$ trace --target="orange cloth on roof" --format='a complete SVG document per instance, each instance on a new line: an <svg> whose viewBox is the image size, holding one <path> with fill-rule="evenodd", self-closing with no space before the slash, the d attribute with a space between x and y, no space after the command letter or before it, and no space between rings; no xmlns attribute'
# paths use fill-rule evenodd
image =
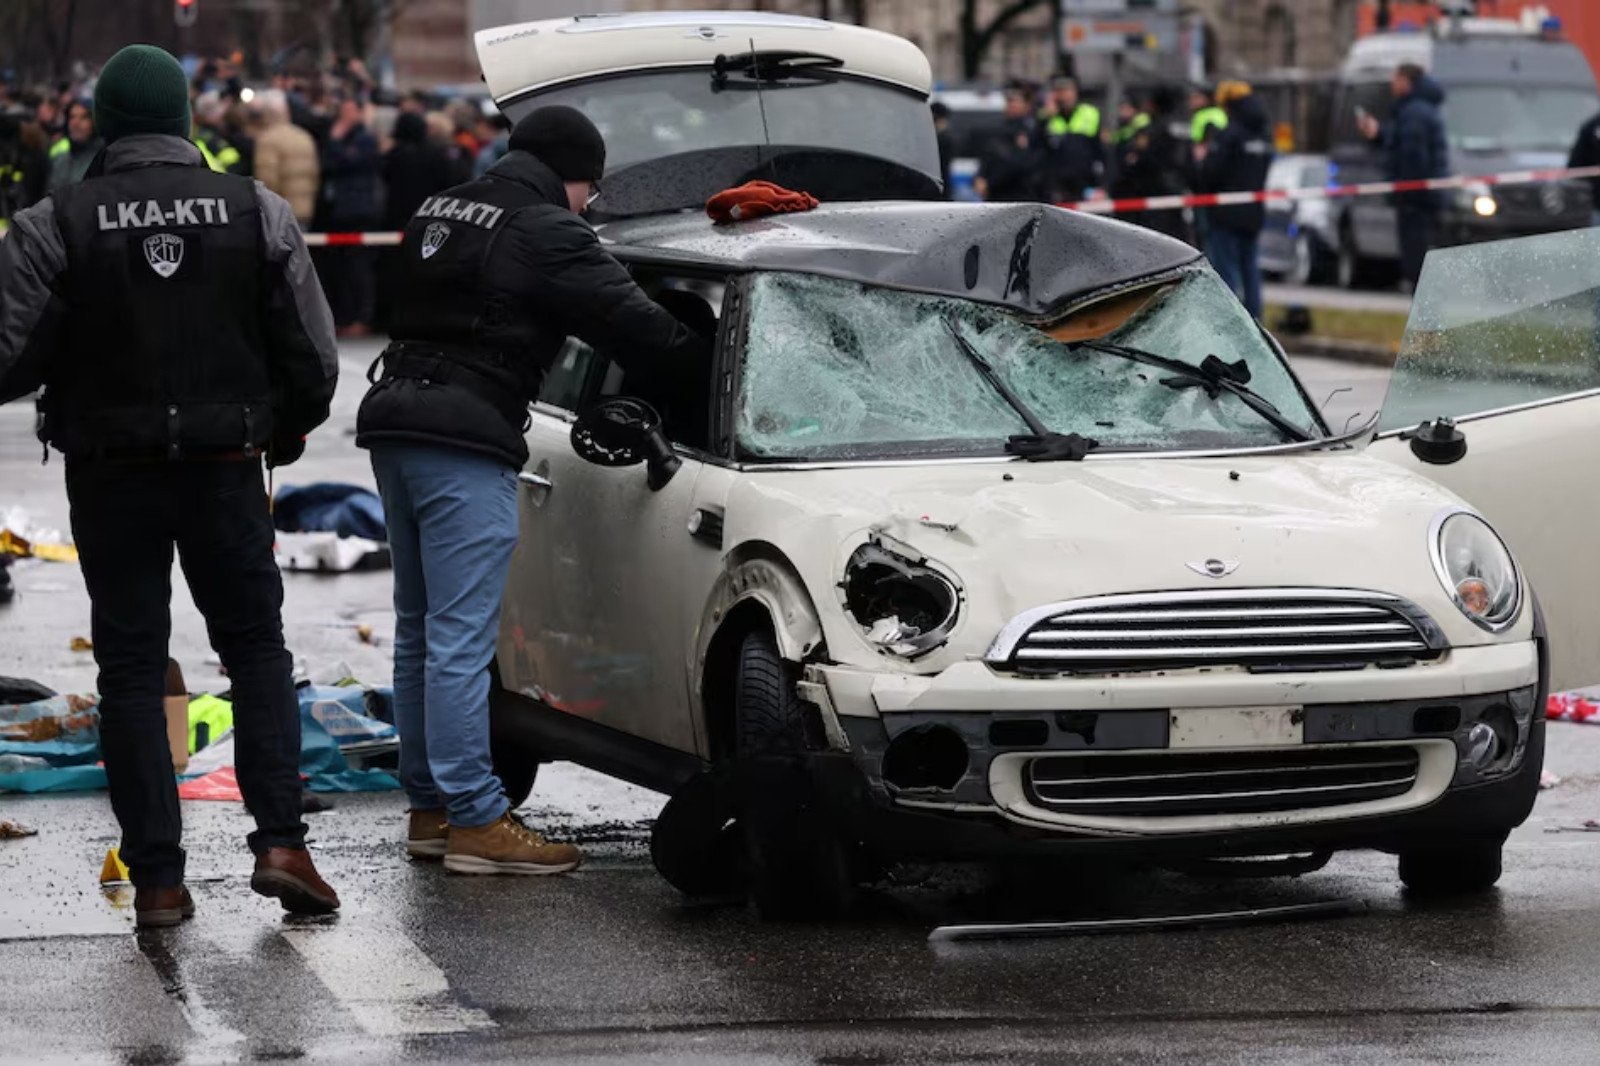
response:
<svg viewBox="0 0 1600 1066"><path fill-rule="evenodd" d="M707 214L718 224L754 219L775 214L810 210L819 206L819 201L809 193L790 190L766 181L754 181L723 191L710 199L706 205Z"/></svg>

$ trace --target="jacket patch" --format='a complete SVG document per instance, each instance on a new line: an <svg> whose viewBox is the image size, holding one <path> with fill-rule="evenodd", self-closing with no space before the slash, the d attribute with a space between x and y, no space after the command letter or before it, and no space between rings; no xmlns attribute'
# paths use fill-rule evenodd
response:
<svg viewBox="0 0 1600 1066"><path fill-rule="evenodd" d="M437 218L464 222L486 229L493 229L505 214L504 209L480 202L470 201L440 195L427 198L417 211L415 218Z"/></svg>
<svg viewBox="0 0 1600 1066"><path fill-rule="evenodd" d="M226 200L219 197L200 197L171 200L165 205L155 200L122 201L112 204L101 203L97 205L98 228L103 231L174 226L226 225L230 222Z"/></svg>
<svg viewBox="0 0 1600 1066"><path fill-rule="evenodd" d="M420 250L422 259L428 259L438 252L449 237L452 231L448 225L439 222L435 222L428 225L424 232Z"/></svg>
<svg viewBox="0 0 1600 1066"><path fill-rule="evenodd" d="M161 233L147 237L143 243L143 249L146 260L153 271L163 279L172 277L179 269L184 258L185 244L183 238L172 234Z"/></svg>

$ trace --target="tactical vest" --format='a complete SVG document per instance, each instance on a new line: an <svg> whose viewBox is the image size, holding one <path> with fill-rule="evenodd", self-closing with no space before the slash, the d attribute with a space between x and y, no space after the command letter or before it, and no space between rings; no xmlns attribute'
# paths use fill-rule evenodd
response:
<svg viewBox="0 0 1600 1066"><path fill-rule="evenodd" d="M425 199L405 228L391 334L398 343L384 359L387 371L407 377L399 352L422 352L464 367L459 382L499 404L520 426L528 402L538 395L543 369L526 355L548 340L549 325L541 323L526 300L492 286L488 261L497 237L519 209L548 204L536 192L514 181L484 178Z"/></svg>
<svg viewBox="0 0 1600 1066"><path fill-rule="evenodd" d="M48 371L39 436L71 456L184 458L212 454L255 454L272 440L271 387L263 335L265 268L260 210L253 181L196 166L160 165L108 173L54 194L55 215L65 246L63 341L60 360Z"/></svg>

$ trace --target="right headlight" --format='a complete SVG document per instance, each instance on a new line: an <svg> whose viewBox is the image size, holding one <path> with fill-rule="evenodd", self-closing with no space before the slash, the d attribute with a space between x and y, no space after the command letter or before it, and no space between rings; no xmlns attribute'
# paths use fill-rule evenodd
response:
<svg viewBox="0 0 1600 1066"><path fill-rule="evenodd" d="M1478 515L1462 510L1447 511L1435 521L1432 537L1432 555L1438 577L1458 607L1467 617L1486 630L1497 633L1511 626L1518 618L1522 604L1521 579L1511 554L1493 528Z"/></svg>

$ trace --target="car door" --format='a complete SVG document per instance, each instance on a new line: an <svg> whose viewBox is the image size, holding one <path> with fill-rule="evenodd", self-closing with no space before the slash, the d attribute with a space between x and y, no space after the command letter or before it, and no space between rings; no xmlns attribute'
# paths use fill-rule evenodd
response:
<svg viewBox="0 0 1600 1066"><path fill-rule="evenodd" d="M1488 519L1507 542L1540 601L1551 636L1553 690L1600 683L1600 439L1600 230L1576 231L1435 251L1428 256L1372 453L1418 471L1458 493ZM1401 434L1423 421L1454 417L1467 442L1466 456L1448 466L1422 463Z"/></svg>
<svg viewBox="0 0 1600 1066"><path fill-rule="evenodd" d="M552 709L684 752L699 751L698 718L690 713L688 660L693 628L685 626L684 587L700 552L688 531L703 463L686 454L675 477L659 492L649 490L644 467L604 468L583 461L569 443L576 411L621 375L585 344L569 341L532 412L527 438L531 456L519 480L520 533L504 600L500 649L502 683L510 690L538 699Z"/></svg>

